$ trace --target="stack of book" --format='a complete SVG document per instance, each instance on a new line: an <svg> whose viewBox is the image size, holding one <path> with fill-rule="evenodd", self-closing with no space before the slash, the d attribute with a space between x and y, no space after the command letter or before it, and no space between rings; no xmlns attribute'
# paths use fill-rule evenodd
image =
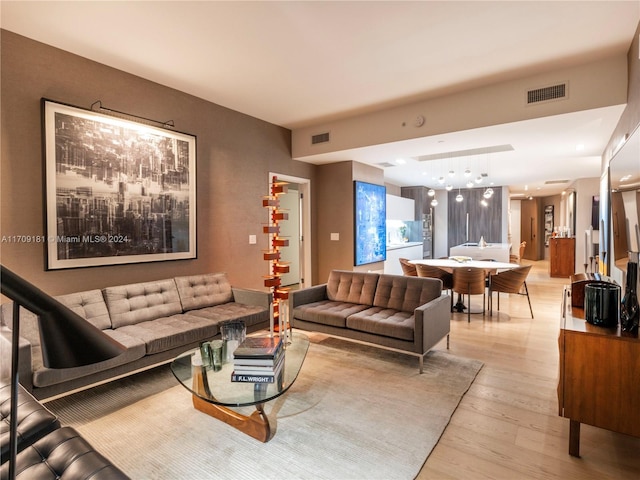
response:
<svg viewBox="0 0 640 480"><path fill-rule="evenodd" d="M275 383L283 368L284 362L284 351L282 337L247 337L237 348L234 352L234 357L233 361L234 367L231 378L232 382L261 383Z"/></svg>

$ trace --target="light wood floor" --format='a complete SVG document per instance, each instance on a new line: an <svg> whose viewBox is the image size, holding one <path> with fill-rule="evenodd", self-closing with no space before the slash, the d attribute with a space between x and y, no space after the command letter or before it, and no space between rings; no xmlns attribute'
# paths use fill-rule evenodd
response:
<svg viewBox="0 0 640 480"><path fill-rule="evenodd" d="M527 281L535 318L530 318L526 297L501 295L501 313L496 315L495 293L493 316L472 315L468 324L466 314L454 314L451 327L450 353L482 360L485 365L463 399L440 440L416 479L510 479L640 479L640 439L585 425L581 429L581 459L568 455L569 420L558 416L557 389L558 369L558 337L562 288L567 281L563 279L553 279L548 276L548 261L524 262L534 265ZM445 351L447 345L443 342L436 347ZM477 296L477 304L479 310L481 297ZM640 405L629 405L637 409Z"/></svg>

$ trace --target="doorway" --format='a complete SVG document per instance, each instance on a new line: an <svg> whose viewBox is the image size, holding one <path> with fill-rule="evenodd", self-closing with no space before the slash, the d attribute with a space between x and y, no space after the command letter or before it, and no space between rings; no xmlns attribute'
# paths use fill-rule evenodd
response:
<svg viewBox="0 0 640 480"><path fill-rule="evenodd" d="M282 286L294 288L304 288L311 285L312 274L311 269L311 250L310 179L269 172L269 183L275 175L279 181L289 182L288 193L280 196L281 209L289 211L289 219L280 223L281 235L289 239L289 247L281 249L281 258L283 262L289 262L290 272L281 276Z"/></svg>

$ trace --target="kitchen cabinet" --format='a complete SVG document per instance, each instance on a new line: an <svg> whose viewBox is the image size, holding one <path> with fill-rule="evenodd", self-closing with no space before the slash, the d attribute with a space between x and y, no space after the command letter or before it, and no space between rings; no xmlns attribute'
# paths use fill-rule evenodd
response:
<svg viewBox="0 0 640 480"><path fill-rule="evenodd" d="M404 275L399 260L401 258L405 258L409 260L413 260L422 259L423 250L422 243L418 242L407 242L407 243L400 245L387 246L387 256L384 265L384 274Z"/></svg>
<svg viewBox="0 0 640 480"><path fill-rule="evenodd" d="M571 237L558 237L549 239L550 256L549 260L550 276L553 277L558 277L567 278L575 273L575 238Z"/></svg>
<svg viewBox="0 0 640 480"><path fill-rule="evenodd" d="M415 215L415 219L422 222L422 237L423 249L422 258L426 259L433 258L433 208L431 204L432 197L428 197L428 189L423 186L412 186L408 187L401 187L401 197L410 198L414 200Z"/></svg>
<svg viewBox="0 0 640 480"><path fill-rule="evenodd" d="M464 200L460 202L456 202L457 189L448 192L448 249L469 242L479 242L482 236L487 243L497 243L502 241L502 187L493 187L494 193L490 199L486 200L489 205L483 206L485 188L465 188L460 192Z"/></svg>
<svg viewBox="0 0 640 480"><path fill-rule="evenodd" d="M583 309L571 306L568 286L564 293L563 311L558 342L559 346L559 379L557 391L558 395L559 415L570 420L569 445L569 453L574 456L579 456L580 439L580 427L582 423L633 436L640 437L640 385L637 380L640 376L640 340L636 335L621 331L620 327L608 328L592 325L585 321Z"/></svg>

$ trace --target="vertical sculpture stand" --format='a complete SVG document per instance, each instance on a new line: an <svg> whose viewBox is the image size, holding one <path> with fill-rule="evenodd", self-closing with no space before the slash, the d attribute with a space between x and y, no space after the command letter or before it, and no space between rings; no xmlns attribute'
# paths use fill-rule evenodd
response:
<svg viewBox="0 0 640 480"><path fill-rule="evenodd" d="M270 188L270 195L263 198L263 206L269 209L269 224L263 227L263 233L270 235L270 249L264 253L264 260L270 261L270 274L265 277L264 285L272 290L273 300L270 310L270 332L272 337L276 330L279 335L284 337L285 345L288 341L289 332L288 305L289 290L281 286L281 275L289 272L289 266L286 262L282 262L280 248L289 246L289 240L280 236L280 222L288 219L288 213L280 210L279 196L288 192L287 182L279 182L276 176L273 176Z"/></svg>

